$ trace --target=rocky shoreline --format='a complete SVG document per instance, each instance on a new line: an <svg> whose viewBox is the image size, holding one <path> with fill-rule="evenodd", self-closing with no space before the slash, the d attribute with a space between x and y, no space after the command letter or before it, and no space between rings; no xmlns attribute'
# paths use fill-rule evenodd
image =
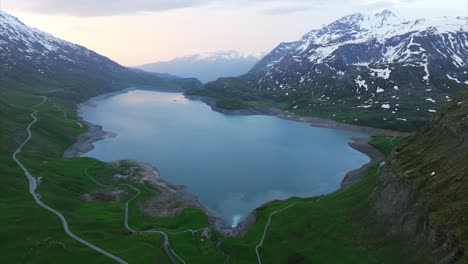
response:
<svg viewBox="0 0 468 264"><path fill-rule="evenodd" d="M158 189L160 193L155 197L149 199L143 203L142 208L146 215L161 217L169 217L171 213L180 211L176 209L195 208L200 209L207 215L210 225L223 234L227 234L230 232L230 228L226 220L211 211L199 201L197 197L189 192L185 186L178 186L171 183L162 178L158 169L154 167L150 164L134 160L126 160L122 161L113 161L108 164L114 167L118 167L120 163L125 162L141 169L142 173L142 177L137 182L141 184L146 182ZM116 175L113 177L125 178L125 175Z"/></svg>
<svg viewBox="0 0 468 264"><path fill-rule="evenodd" d="M68 158L78 157L92 150L96 147L92 144L95 142L108 138L116 137L117 135L116 133L104 131L102 126L90 123L85 121L80 121L88 126L88 131L80 135L75 143L64 151L63 157Z"/></svg>
<svg viewBox="0 0 468 264"><path fill-rule="evenodd" d="M201 100L211 106L213 110L226 114L237 115L272 115L289 120L306 123L316 127L339 129L372 134L397 135L410 135L407 133L402 133L398 132L365 127L361 127L337 122L332 120L310 117L302 117L276 109L265 110L265 109L230 111L219 109L215 107L215 101L200 97L189 97L189 99L197 100ZM234 229L230 227L226 220L215 214L199 202L197 197L187 191L185 187L181 186L176 186L166 181L158 175L157 177L150 177L155 185L167 194L175 195L184 199L186 203L202 210L207 214L211 225L217 229L222 234L226 236L238 236L246 233L256 221L256 209L252 212ZM80 135L77 139L76 143L69 147L64 153L65 158L79 157L94 149L93 143L111 137L116 137L115 133L104 131L102 126L83 121L88 127L88 131ZM341 184L341 188L345 188L361 179L365 175L368 168L378 162L383 158L383 154L368 144L371 137L363 138L352 138L353 142L349 143L351 147L365 154L370 157L371 161L363 166L359 169L349 172L344 178ZM117 94L125 93L129 91L136 90L134 87L117 92L102 95L92 98L78 106L78 116L82 116L83 107L88 106L92 106L95 102ZM135 161L131 161L144 168L150 166L152 171L157 171L157 169L148 164ZM266 203L260 207L270 204Z"/></svg>

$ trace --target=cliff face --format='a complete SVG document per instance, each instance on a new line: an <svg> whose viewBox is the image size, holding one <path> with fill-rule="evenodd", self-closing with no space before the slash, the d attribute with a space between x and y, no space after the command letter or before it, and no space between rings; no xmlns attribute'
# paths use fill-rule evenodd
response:
<svg viewBox="0 0 468 264"><path fill-rule="evenodd" d="M391 233L402 233L412 235L420 242L418 246L428 246L436 259L441 263L468 263L468 91L464 91L462 95L450 104L425 127L407 144L396 149L387 163L380 178L380 184L374 191L372 197L375 202L376 214L381 221L390 226Z"/></svg>

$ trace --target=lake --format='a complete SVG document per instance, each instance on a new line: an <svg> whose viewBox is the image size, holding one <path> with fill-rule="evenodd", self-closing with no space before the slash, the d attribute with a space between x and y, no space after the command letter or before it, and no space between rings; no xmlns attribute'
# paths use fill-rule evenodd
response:
<svg viewBox="0 0 468 264"><path fill-rule="evenodd" d="M230 222L234 226L252 210L273 199L286 199L293 196L308 197L331 193L339 189L341 181L347 172L360 167L370 160L367 156L349 147L350 137L364 136L364 134L346 131L311 127L307 124L285 120L271 116L253 116L227 115L212 111L210 107L199 101L186 99L181 93L173 93L138 90L93 100L82 107L83 119L103 126L104 130L118 133L117 137L103 140L95 143L96 149L84 155L106 161L125 159L133 159L149 163L159 169L163 178L174 184L187 186L189 192L195 194L204 205Z"/></svg>

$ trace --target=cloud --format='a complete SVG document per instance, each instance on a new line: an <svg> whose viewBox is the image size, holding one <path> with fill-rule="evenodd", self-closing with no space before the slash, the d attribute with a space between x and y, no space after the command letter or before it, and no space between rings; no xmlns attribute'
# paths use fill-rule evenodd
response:
<svg viewBox="0 0 468 264"><path fill-rule="evenodd" d="M7 8L35 13L39 13L59 15L84 16L101 16L120 15L145 12L158 11L163 11L200 6L214 2L214 0L78 0L74 1L54 0L15 0L6 4Z"/></svg>
<svg viewBox="0 0 468 264"><path fill-rule="evenodd" d="M9 1L4 4L7 9L36 13L58 15L81 16L85 17L90 16L102 16L123 15L147 12L152 12L165 11L178 9L211 6L219 8L254 8L265 14L275 15L299 12L309 10L320 5L332 5L349 4L349 0L77 0L73 1L55 0L16 0ZM381 6L397 4L403 2L409 2L417 0L355 0L352 5L361 6Z"/></svg>
<svg viewBox="0 0 468 264"><path fill-rule="evenodd" d="M270 15L280 15L294 13L306 11L311 9L313 7L307 6L294 6L290 7L279 7L269 8L262 11L262 13Z"/></svg>

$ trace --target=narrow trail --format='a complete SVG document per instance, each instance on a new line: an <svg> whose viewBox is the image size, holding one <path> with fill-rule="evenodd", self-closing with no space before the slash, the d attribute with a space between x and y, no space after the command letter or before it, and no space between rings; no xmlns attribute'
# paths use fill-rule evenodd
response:
<svg viewBox="0 0 468 264"><path fill-rule="evenodd" d="M271 222L272 216L279 213L284 211L288 209L297 204L297 202L294 203L282 209L270 213L269 218L266 225L265 226L263 234L261 239L259 243L255 248L258 262L260 264L262 263L261 258L259 251L259 248L263 245L268 229L269 226Z"/></svg>
<svg viewBox="0 0 468 264"><path fill-rule="evenodd" d="M53 106L63 113L64 120L67 121L69 120L66 112L59 106L55 103L53 103ZM83 126L79 121L72 119L72 121L73 121L81 128L83 128Z"/></svg>
<svg viewBox="0 0 468 264"><path fill-rule="evenodd" d="M381 172L383 167L388 163L384 160L382 162L381 160L379 167L378 166L378 171ZM397 147L398 146L394 144L394 140L398 138L396 137L392 137L389 141L389 142L395 150Z"/></svg>
<svg viewBox="0 0 468 264"><path fill-rule="evenodd" d="M55 103L53 103L53 106L63 113L64 120L67 121L68 121L67 113L60 107Z"/></svg>
<svg viewBox="0 0 468 264"><path fill-rule="evenodd" d="M262 264L261 257L259 252L259 248L263 245L268 229L272 219L272 216L282 212L298 204L310 204L318 202L324 198L326 196L322 196L322 197L314 201L308 202L300 202L302 203L295 202L284 208L279 210L273 211L275 212L270 213L267 223L265 226L263 234L261 239L259 243L256 247L255 249L257 257L258 263L258 264Z"/></svg>
<svg viewBox="0 0 468 264"><path fill-rule="evenodd" d="M130 232L135 234L148 233L156 233L162 235L164 238L164 249L172 264L178 264L178 263L174 257L174 256L179 259L182 263L186 264L184 260L175 253L170 244L168 233L164 231L160 230L155 230L137 231L130 227L129 223L128 222L129 214L128 205L141 194L141 191L135 187L129 184L123 184L125 185L136 191L136 194L130 199L126 202L125 207L124 227ZM187 232L189 231L185 231L183 232Z"/></svg>
<svg viewBox="0 0 468 264"><path fill-rule="evenodd" d="M83 128L83 125L78 121L74 120L77 125L81 128Z"/></svg>
<svg viewBox="0 0 468 264"><path fill-rule="evenodd" d="M224 264L228 263L230 259L230 256L225 253L220 246L221 242L222 241L219 241L216 246L217 250L221 253L222 253L225 258Z"/></svg>
<svg viewBox="0 0 468 264"><path fill-rule="evenodd" d="M169 259L172 264L178 264L177 260L174 257L178 258L182 263L186 264L184 260L179 256L175 253L170 244L168 234L175 235L186 233L191 233L193 234L203 229L196 230L192 230L192 229L176 233L173 233L160 230L154 230L138 231L133 229L129 224L129 204L141 194L141 191L132 185L128 184L124 184L122 185L129 187L137 193L125 203L124 224L125 228L132 234L146 234L150 233L163 235L164 239L164 245L163 243L164 250ZM102 183L97 180L89 174L89 169L99 162L97 161L85 169L85 173L96 185L104 187L110 187Z"/></svg>
<svg viewBox="0 0 468 264"><path fill-rule="evenodd" d="M18 148L12 155L13 160L20 166L27 178L29 182L29 191L32 196L37 204L43 208L51 212L57 216L61 220L63 227L65 233L73 239L83 244L97 252L102 254L114 260L119 263L127 264L127 262L116 256L82 239L71 232L67 220L61 213L54 209L48 206L40 200L39 196L36 192L37 186L37 181L21 162L18 160L17 155L21 152L23 147L30 141L32 137L31 128L39 119L35 116L38 112L38 110L34 109L44 104L47 100L47 98L43 96L43 101L37 105L32 107L33 111L30 115L34 120L27 126L28 137Z"/></svg>
<svg viewBox="0 0 468 264"><path fill-rule="evenodd" d="M394 144L394 141L396 138L397 137L392 137L394 138L391 138L390 143L394 148L398 147Z"/></svg>

